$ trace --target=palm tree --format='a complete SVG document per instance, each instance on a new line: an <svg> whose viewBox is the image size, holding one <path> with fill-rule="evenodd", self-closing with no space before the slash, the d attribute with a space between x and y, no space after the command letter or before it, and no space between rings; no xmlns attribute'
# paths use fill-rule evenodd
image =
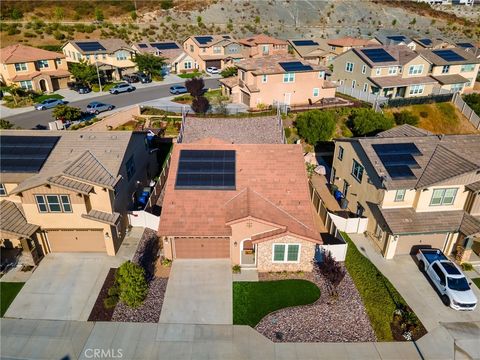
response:
<svg viewBox="0 0 480 360"><path fill-rule="evenodd" d="M17 97L20 96L24 93L24 89L20 87L18 87L18 85L14 83L11 83L13 84L1 86L1 90L4 92L8 93L11 95L16 107L18 104Z"/></svg>

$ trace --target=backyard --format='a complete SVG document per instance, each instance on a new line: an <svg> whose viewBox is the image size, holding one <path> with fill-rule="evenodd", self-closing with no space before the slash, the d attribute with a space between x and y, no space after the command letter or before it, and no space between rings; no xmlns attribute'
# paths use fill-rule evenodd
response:
<svg viewBox="0 0 480 360"><path fill-rule="evenodd" d="M3 317L8 308L22 288L25 283L17 282L0 282L0 317Z"/></svg>

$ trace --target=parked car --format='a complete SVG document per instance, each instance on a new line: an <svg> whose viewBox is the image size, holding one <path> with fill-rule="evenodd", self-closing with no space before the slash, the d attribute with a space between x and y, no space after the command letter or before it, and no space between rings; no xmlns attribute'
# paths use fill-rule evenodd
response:
<svg viewBox="0 0 480 360"><path fill-rule="evenodd" d="M174 85L169 88L170 93L173 94L177 95L178 94L183 94L188 92L187 88L185 86L181 85Z"/></svg>
<svg viewBox="0 0 480 360"><path fill-rule="evenodd" d="M137 76L141 83L151 83L152 81L152 80L149 76L142 72L137 72L133 74L136 76Z"/></svg>
<svg viewBox="0 0 480 360"><path fill-rule="evenodd" d="M70 88L70 89L75 91L80 94L86 94L91 92L92 91L90 87L87 85L80 83L75 83L68 87Z"/></svg>
<svg viewBox="0 0 480 360"><path fill-rule="evenodd" d="M117 94L125 92L130 92L135 90L137 89L133 86L127 83L120 83L111 88L109 91L112 94Z"/></svg>
<svg viewBox="0 0 480 360"><path fill-rule="evenodd" d="M134 74L129 74L131 75L124 75L122 78L122 80L127 82L128 83L136 83L140 81L140 80L138 76Z"/></svg>
<svg viewBox="0 0 480 360"><path fill-rule="evenodd" d="M218 74L220 71L217 67L213 66L209 67L207 67L206 71L209 73L214 74Z"/></svg>
<svg viewBox="0 0 480 360"><path fill-rule="evenodd" d="M110 104L108 104L103 103L95 101L88 104L86 110L87 113L95 114L99 114L101 112L113 110L115 106Z"/></svg>
<svg viewBox="0 0 480 360"><path fill-rule="evenodd" d="M441 297L443 303L453 309L458 310L472 311L476 308L477 302L477 298L470 287L471 283L469 283L459 267L451 261L438 249L420 249L417 254L418 263L419 269L429 277L437 289Z"/></svg>
<svg viewBox="0 0 480 360"><path fill-rule="evenodd" d="M59 105L63 105L67 104L67 102L61 99L47 99L33 106L37 110L44 110L48 109L53 108Z"/></svg>

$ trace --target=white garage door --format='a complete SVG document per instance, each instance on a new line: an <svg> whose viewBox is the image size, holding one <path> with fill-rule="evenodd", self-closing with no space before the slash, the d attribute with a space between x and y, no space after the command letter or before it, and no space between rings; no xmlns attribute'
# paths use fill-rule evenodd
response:
<svg viewBox="0 0 480 360"><path fill-rule="evenodd" d="M105 242L102 229L74 229L70 230L47 230L46 232L51 251L54 252L106 252Z"/></svg>

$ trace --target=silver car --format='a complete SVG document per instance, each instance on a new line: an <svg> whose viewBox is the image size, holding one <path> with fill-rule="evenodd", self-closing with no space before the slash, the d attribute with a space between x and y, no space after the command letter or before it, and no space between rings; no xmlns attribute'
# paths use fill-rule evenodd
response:
<svg viewBox="0 0 480 360"><path fill-rule="evenodd" d="M137 89L133 86L127 83L120 83L111 88L109 91L112 94L117 94L125 92L130 92L135 90Z"/></svg>
<svg viewBox="0 0 480 360"><path fill-rule="evenodd" d="M88 104L86 110L87 113L95 114L99 114L100 112L109 111L113 109L114 109L114 105L97 102L96 101Z"/></svg>
<svg viewBox="0 0 480 360"><path fill-rule="evenodd" d="M37 110L44 110L48 109L53 108L59 105L63 105L67 104L67 102L63 100L59 99L47 99L33 106Z"/></svg>

